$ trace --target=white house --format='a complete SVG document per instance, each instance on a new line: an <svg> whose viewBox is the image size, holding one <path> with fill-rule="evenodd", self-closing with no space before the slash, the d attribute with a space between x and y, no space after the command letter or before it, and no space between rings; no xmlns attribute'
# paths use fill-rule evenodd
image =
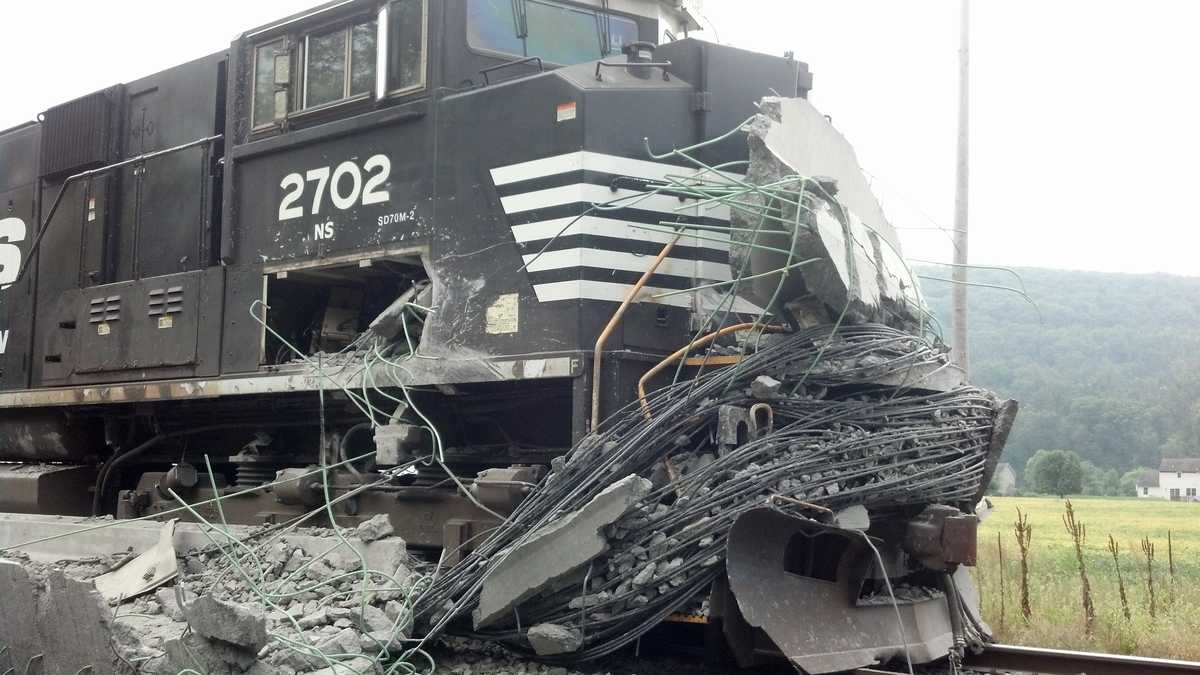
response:
<svg viewBox="0 0 1200 675"><path fill-rule="evenodd" d="M1158 471L1148 469L1142 472L1136 481L1137 496L1140 498L1163 498L1163 493L1160 484Z"/></svg>
<svg viewBox="0 0 1200 675"><path fill-rule="evenodd" d="M1010 464L1002 462L997 464L991 483L995 495L1002 496L1011 496L1016 494L1016 475L1014 470Z"/></svg>
<svg viewBox="0 0 1200 675"><path fill-rule="evenodd" d="M1200 501L1200 458L1163 458L1157 473L1146 471L1136 482L1139 497L1167 499L1174 501Z"/></svg>

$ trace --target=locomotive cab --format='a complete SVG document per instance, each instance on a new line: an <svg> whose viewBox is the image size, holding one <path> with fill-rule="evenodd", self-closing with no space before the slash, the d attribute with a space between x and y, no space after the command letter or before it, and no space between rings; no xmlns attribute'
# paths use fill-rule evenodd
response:
<svg viewBox="0 0 1200 675"><path fill-rule="evenodd" d="M244 33L233 46L241 61L236 87L249 104L242 121L253 139L300 128L429 95L439 88L460 89L621 54L626 45L671 40L698 26L687 10L656 0L631 0L611 9L606 1L528 0L450 0L442 3L423 0L360 1L335 2Z"/></svg>

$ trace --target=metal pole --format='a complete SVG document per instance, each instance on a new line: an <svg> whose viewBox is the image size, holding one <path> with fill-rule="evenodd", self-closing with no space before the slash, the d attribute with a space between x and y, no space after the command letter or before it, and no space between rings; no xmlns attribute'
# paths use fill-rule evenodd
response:
<svg viewBox="0 0 1200 675"><path fill-rule="evenodd" d="M969 370L968 340L967 277L968 252L969 142L969 121L970 89L969 85L970 27L969 0L961 0L961 25L959 59L959 100L954 233L953 240L955 248L953 278L955 282L952 293L952 333L951 360L965 371Z"/></svg>

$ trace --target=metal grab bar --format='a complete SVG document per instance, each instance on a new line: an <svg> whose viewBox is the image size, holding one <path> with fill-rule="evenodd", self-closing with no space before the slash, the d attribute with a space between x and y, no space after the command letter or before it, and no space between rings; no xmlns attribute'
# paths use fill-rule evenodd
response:
<svg viewBox="0 0 1200 675"><path fill-rule="evenodd" d="M38 231L24 259L16 277L9 284L16 284L23 278L43 238L49 227L67 189L72 183L131 165L143 163L148 160L203 145L210 145L222 139L224 135L218 134L213 136L202 138L174 147L141 155L109 165L69 176L63 183L48 213L39 226Z"/></svg>
<svg viewBox="0 0 1200 675"><path fill-rule="evenodd" d="M540 56L532 56L510 61L483 69L479 71L485 80L485 85L490 85L488 74L494 71L517 65L529 63L536 61L538 65L539 72L544 72L544 65Z"/></svg>
<svg viewBox="0 0 1200 675"><path fill-rule="evenodd" d="M663 68L663 81L670 81L669 71L665 70L673 65L671 61L659 62L609 62L601 60L597 62L595 73L595 77L597 81L603 81L601 71L601 67L618 68L649 67L658 67Z"/></svg>

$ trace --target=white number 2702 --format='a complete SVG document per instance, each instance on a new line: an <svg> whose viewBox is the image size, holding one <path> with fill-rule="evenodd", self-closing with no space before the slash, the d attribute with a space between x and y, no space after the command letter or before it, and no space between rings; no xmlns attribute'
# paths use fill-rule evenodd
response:
<svg viewBox="0 0 1200 675"><path fill-rule="evenodd" d="M293 173L284 177L279 186L285 191L279 206L278 217L280 221L304 217L307 213L301 203L307 182L316 182L309 215L320 215L327 192L334 207L340 210L348 210L359 204L364 206L388 202L390 198L389 192L381 187L388 181L391 169L390 159L386 155L378 154L366 159L361 170L355 161L345 161L332 170L329 166L312 169L305 174Z"/></svg>

